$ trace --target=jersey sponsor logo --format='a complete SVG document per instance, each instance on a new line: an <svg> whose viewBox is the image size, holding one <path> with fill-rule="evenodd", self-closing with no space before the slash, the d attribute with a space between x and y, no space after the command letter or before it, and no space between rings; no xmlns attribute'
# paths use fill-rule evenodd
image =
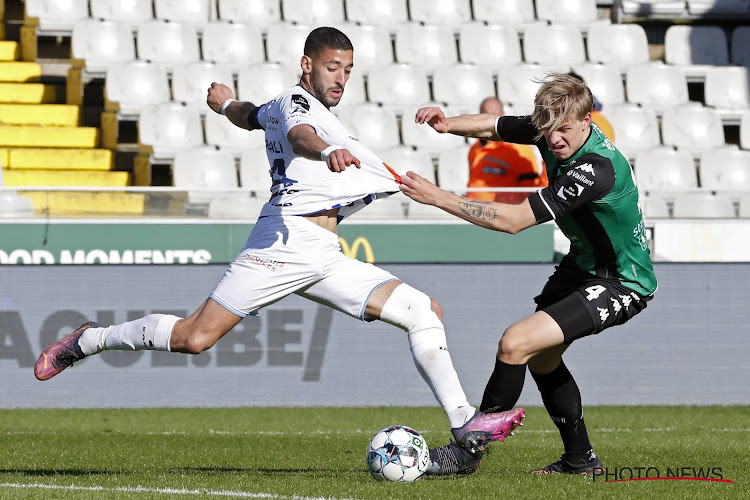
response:
<svg viewBox="0 0 750 500"><path fill-rule="evenodd" d="M598 313L599 311L600 321L603 323L607 320L609 316L609 312L607 308L601 308L597 307Z"/></svg>
<svg viewBox="0 0 750 500"><path fill-rule="evenodd" d="M622 309L620 302L613 297L609 298L611 299L613 306L614 312L617 313Z"/></svg>
<svg viewBox="0 0 750 500"><path fill-rule="evenodd" d="M576 166L575 169L577 170L581 170L585 172L589 173L593 176L595 176L595 173L593 167L590 163L584 163L586 164Z"/></svg>
<svg viewBox="0 0 750 500"><path fill-rule="evenodd" d="M566 175L570 176L586 185L591 186L594 184L594 181L590 179L584 175L580 173L575 170L568 170Z"/></svg>
<svg viewBox="0 0 750 500"><path fill-rule="evenodd" d="M280 141L270 140L266 140L266 147L267 151L278 154L283 154L283 149L282 145Z"/></svg>
<svg viewBox="0 0 750 500"><path fill-rule="evenodd" d="M310 105L308 101L304 96L297 94L293 94L292 97L292 103L303 108L307 111L311 110L310 109Z"/></svg>
<svg viewBox="0 0 750 500"><path fill-rule="evenodd" d="M568 197L576 197L580 195L584 191L584 187L576 183L574 184L575 188L571 186L561 186L557 193L558 197L563 200L568 200Z"/></svg>
<svg viewBox="0 0 750 500"><path fill-rule="evenodd" d="M631 305L632 301L632 300L631 296L627 295L619 295L619 297L621 301L624 308L626 309Z"/></svg>

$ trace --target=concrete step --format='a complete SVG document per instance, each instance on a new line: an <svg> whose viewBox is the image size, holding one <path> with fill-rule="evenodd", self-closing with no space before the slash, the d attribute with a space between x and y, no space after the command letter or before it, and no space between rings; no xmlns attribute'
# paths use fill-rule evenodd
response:
<svg viewBox="0 0 750 500"><path fill-rule="evenodd" d="M0 147L28 147L71 148L96 148L99 144L99 129L92 127L62 127L26 125L0 125Z"/></svg>
<svg viewBox="0 0 750 500"><path fill-rule="evenodd" d="M0 148L0 161L5 168L16 169L41 169L86 170L107 171L113 168L113 152L106 149L69 149L47 148Z"/></svg>
<svg viewBox="0 0 750 500"><path fill-rule="evenodd" d="M144 213L145 205L145 195L136 193L110 192L53 192L31 191L20 191L19 194L25 196L31 200L36 212L57 216L73 215L78 216L95 215L99 216L106 215L120 216L125 215L139 215Z"/></svg>
<svg viewBox="0 0 750 500"><path fill-rule="evenodd" d="M40 65L33 62L0 62L0 82L14 82L18 83L37 82L40 80L42 73Z"/></svg>
<svg viewBox="0 0 750 500"><path fill-rule="evenodd" d="M80 120L80 106L63 104L0 104L0 124L25 125L48 125L74 127L78 125Z"/></svg>
<svg viewBox="0 0 750 500"><path fill-rule="evenodd" d="M14 61L18 60L20 54L18 42L5 40L0 40L0 61Z"/></svg>
<svg viewBox="0 0 750 500"><path fill-rule="evenodd" d="M71 171L59 170L5 169L3 172L4 182L6 186L18 187L33 186L85 186L89 187L100 186L124 187L130 185L130 172L94 171L75 170Z"/></svg>
<svg viewBox="0 0 750 500"><path fill-rule="evenodd" d="M0 103L20 103L25 104L56 103L57 91L56 86L52 84L32 83L4 83L0 82Z"/></svg>

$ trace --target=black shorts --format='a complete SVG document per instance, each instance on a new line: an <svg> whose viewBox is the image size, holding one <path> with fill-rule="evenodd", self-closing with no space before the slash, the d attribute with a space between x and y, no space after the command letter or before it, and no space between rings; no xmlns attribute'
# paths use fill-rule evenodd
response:
<svg viewBox="0 0 750 500"><path fill-rule="evenodd" d="M565 344L592 334L596 334L609 327L624 323L644 309L651 297L645 297L635 292L616 281L599 278L577 269L560 265L549 279L541 294L534 298L537 305L537 311L543 310L551 316L563 330Z"/></svg>

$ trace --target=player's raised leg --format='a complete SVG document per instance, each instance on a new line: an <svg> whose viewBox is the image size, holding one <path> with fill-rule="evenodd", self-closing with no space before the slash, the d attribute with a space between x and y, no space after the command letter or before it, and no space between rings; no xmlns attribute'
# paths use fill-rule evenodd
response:
<svg viewBox="0 0 750 500"><path fill-rule="evenodd" d="M65 337L44 349L35 364L34 373L39 380L48 380L79 360L106 350L123 350L127 351L148 350L170 351L197 354L213 346L219 339L233 328L242 318L226 309L209 297L189 318L183 319L170 315L152 314L136 320L112 326L103 327L93 322L87 322Z"/></svg>

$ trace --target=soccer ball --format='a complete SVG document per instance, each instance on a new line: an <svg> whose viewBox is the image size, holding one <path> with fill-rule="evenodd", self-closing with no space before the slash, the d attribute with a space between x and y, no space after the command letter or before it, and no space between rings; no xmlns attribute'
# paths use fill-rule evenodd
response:
<svg viewBox="0 0 750 500"><path fill-rule="evenodd" d="M426 471L429 464L429 450L424 438L416 431L406 426L396 425L381 430L370 440L367 451L366 460L369 469L373 477L378 481L413 482L419 479Z"/></svg>

